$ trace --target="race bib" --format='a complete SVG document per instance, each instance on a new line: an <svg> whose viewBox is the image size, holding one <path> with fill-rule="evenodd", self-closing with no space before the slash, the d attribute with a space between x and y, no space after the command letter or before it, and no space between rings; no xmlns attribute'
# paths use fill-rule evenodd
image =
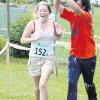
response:
<svg viewBox="0 0 100 100"><path fill-rule="evenodd" d="M47 43L39 43L39 42L35 44L34 47L34 55L38 56L39 57L49 57L49 55L53 53L53 46L52 48L51 44Z"/></svg>

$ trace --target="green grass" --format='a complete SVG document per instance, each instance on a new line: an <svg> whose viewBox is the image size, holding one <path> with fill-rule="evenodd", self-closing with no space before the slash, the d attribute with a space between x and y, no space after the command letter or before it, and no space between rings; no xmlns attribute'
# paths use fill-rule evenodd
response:
<svg viewBox="0 0 100 100"><path fill-rule="evenodd" d="M31 77L29 76L27 66L27 59L23 59L15 58L11 57L11 61L10 70L9 70L7 65L6 64L6 57L4 53L1 57L0 55L0 100L35 100L34 95L33 89L33 85L34 85ZM68 71L67 64L65 64L66 60L67 60L68 54L69 51L64 49L63 47L57 49L58 55L58 72L58 76L57 78L55 72L50 78L48 84L48 88L49 100L66 100L67 91L68 87L67 80L68 82L68 75L67 77ZM96 86L98 96L98 100L100 99L100 48L97 48L97 63L94 78L94 82ZM87 97L86 92L84 87L84 83L82 77L82 75L79 80L78 87L78 100L88 100ZM99 30L100 24L100 8L95 8L94 21L94 30L95 34L99 35L100 36ZM69 27L68 24L66 28L69 30ZM65 25L67 24L63 22L63 25ZM60 23L62 23L61 20Z"/></svg>
<svg viewBox="0 0 100 100"><path fill-rule="evenodd" d="M11 63L9 76L8 75L8 69L6 63L5 65L5 60L2 60L6 57L4 56L2 57L0 57L0 100L31 100L35 100L34 96L33 87L33 83L31 78L28 74L27 65L26 66L27 60L28 59L23 59L15 58L11 57ZM67 70L67 65L65 64L66 60L66 56L64 55L68 55L65 49L63 48L58 48L58 59L59 63L58 70L58 77L56 77L56 74L53 74L50 78L48 83L49 99L50 100L66 100L67 88L68 88L67 79L68 81L67 75L68 71ZM99 69L100 63L100 52L98 52L97 60L97 64L94 78L94 82L95 82L98 95L98 100L100 99L100 76L99 78L100 71L100 67ZM87 97L84 87L84 85L82 77L82 75L79 81L78 88L78 100L88 100ZM10 81L10 85L8 85L8 76ZM100 49L97 50L100 51Z"/></svg>

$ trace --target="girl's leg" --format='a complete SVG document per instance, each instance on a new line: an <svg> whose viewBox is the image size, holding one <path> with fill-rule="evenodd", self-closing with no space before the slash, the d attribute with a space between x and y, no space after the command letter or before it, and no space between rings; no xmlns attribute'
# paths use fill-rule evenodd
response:
<svg viewBox="0 0 100 100"><path fill-rule="evenodd" d="M34 84L34 89L35 87L34 91L35 89L35 94L36 100L40 100L40 95L39 86L40 76L33 76Z"/></svg>
<svg viewBox="0 0 100 100"><path fill-rule="evenodd" d="M39 85L40 93L40 100L48 100L48 95L47 86L47 82L49 78L53 71L52 67L48 64L45 64L42 68L41 76Z"/></svg>

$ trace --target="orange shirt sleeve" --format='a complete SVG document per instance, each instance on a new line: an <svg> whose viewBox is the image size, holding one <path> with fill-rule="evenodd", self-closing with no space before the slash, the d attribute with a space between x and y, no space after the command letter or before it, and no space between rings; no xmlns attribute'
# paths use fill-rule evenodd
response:
<svg viewBox="0 0 100 100"><path fill-rule="evenodd" d="M70 22L74 21L75 17L75 13L70 9L68 8L64 8L63 13L60 14L60 17L64 19L69 21Z"/></svg>

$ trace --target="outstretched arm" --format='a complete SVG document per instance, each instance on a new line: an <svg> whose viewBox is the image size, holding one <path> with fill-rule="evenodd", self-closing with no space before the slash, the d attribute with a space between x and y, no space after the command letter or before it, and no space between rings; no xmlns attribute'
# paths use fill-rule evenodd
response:
<svg viewBox="0 0 100 100"><path fill-rule="evenodd" d="M81 2L80 1L76 2L73 0L65 0L65 1L69 6L76 14L80 16L82 14L83 10L82 11L83 8L81 4L80 7L77 3Z"/></svg>

